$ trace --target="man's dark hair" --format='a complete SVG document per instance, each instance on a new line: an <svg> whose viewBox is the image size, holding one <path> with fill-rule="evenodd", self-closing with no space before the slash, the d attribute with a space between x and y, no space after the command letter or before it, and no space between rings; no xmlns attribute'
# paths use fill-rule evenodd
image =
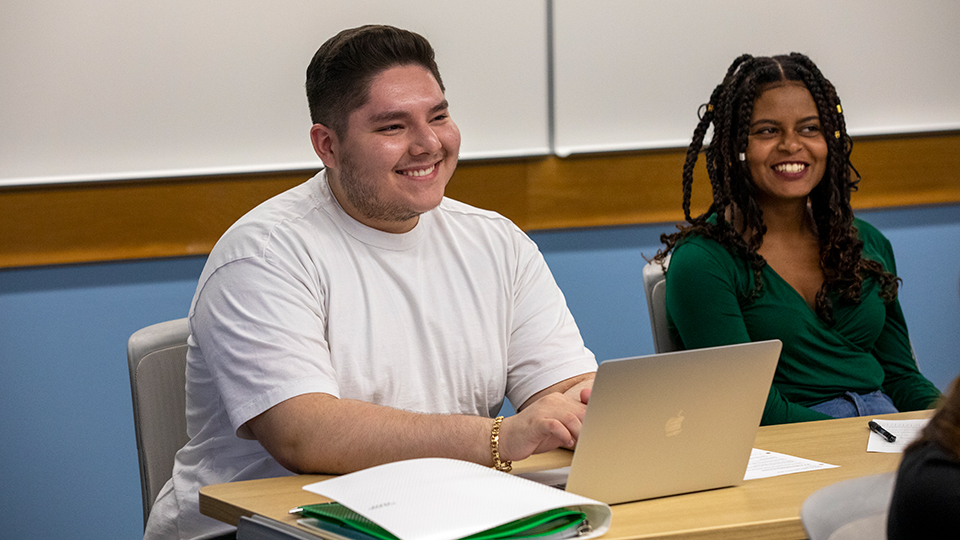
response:
<svg viewBox="0 0 960 540"><path fill-rule="evenodd" d="M326 126L331 129L342 139L346 134L348 118L353 111L363 106L369 100L369 87L372 79L385 70L396 66L417 65L430 71L443 92L444 88L436 62L433 48L423 36L409 31L383 25L367 25L344 30L324 43L315 54L306 72L306 90L312 122Z"/></svg>
<svg viewBox="0 0 960 540"><path fill-rule="evenodd" d="M763 287L760 272L767 262L758 253L766 230L748 163L740 158L747 149L750 123L755 101L766 85L794 81L802 83L811 94L816 105L828 151L827 163L823 178L811 192L809 198L820 245L820 264L826 278L816 298L816 311L822 320L832 324L833 305L829 293L836 293L842 301L859 302L864 275L874 275L880 282L882 299L890 302L897 294L898 279L876 262L862 257L863 243L854 227L850 195L857 187L860 178L852 179L850 157L853 143L847 132L840 100L832 83L825 78L814 62L803 54L793 53L771 57L740 56L730 66L722 83L715 88L708 103L701 106L701 117L687 152L683 172L683 210L689 226L680 227L680 232L660 237L667 246L655 257L660 262L685 237L694 233L709 237L749 261L755 277L755 287L747 301L757 299ZM705 151L706 168L712 189L713 201L706 213L692 218L690 209L694 166L703 147L706 133L713 126L712 140ZM732 207L743 217L743 229L755 231L748 242L726 217Z"/></svg>

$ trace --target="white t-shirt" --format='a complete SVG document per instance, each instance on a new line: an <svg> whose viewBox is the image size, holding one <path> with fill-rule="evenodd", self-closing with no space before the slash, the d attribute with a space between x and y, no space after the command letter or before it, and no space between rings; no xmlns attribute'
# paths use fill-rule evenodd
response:
<svg viewBox="0 0 960 540"><path fill-rule="evenodd" d="M523 403L536 392L568 378L597 369L595 358L585 346L563 297L535 244L507 218L448 199L421 216L416 228L405 234L390 234L364 226L340 209L322 172L310 180L262 204L234 224L216 244L201 275L189 316L191 332L187 362L187 426L191 441L178 452L172 480L165 485L151 513L146 537L196 538L227 532L232 528L198 513L198 489L213 483L289 475L250 434L244 423L280 402L302 394L320 392L415 412L495 416L506 395L514 405Z"/></svg>

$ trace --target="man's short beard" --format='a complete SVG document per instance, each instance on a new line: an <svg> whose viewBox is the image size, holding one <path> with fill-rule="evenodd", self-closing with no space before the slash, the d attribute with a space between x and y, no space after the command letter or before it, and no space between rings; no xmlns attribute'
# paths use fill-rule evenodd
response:
<svg viewBox="0 0 960 540"><path fill-rule="evenodd" d="M422 214L396 203L382 201L379 196L379 191L376 186L358 179L354 173L358 168L349 153L344 153L341 158L341 167L338 173L341 187L349 203L364 217L371 220L400 223L408 221Z"/></svg>

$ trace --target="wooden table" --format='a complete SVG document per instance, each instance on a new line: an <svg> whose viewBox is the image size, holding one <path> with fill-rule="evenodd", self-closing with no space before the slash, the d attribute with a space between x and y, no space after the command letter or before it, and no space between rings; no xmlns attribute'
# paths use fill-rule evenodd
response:
<svg viewBox="0 0 960 540"><path fill-rule="evenodd" d="M740 486L617 505L613 506L612 528L602 537L607 540L662 538L679 539L748 538L805 539L806 535L799 518L799 510L804 500L816 490L842 480L896 470L901 454L867 453L866 448L869 432L866 417L764 427L760 428L754 446L760 449L778 452L840 466L835 468L747 481ZM329 477L320 475L301 475L207 486L200 490L200 511L206 515L236 526L240 517L257 514L289 524L296 524L289 510L300 505L323 502L327 499L302 490L303 486ZM559 450L514 463L514 472L541 470L569 465L573 453ZM911 419L930 417L932 410L876 416L880 418Z"/></svg>

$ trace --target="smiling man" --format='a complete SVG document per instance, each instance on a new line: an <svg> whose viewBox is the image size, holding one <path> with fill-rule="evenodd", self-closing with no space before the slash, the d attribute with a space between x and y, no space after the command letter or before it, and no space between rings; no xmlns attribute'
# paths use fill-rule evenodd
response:
<svg viewBox="0 0 960 540"><path fill-rule="evenodd" d="M162 490L150 516L146 538L204 538L230 532L230 527L198 513L198 491L204 485L302 472L343 473L395 460L432 456L458 458L508 470L510 461L576 442L597 363L585 346L563 297L534 243L506 218L443 197L457 163L461 134L451 117L431 45L420 35L390 27L366 26L342 32L321 46L307 71L307 93L314 124L309 135L326 168L310 180L260 205L231 227L214 248L201 275L189 316L191 333L187 361L187 416L190 441L177 455L173 477ZM506 397L519 406L515 416L494 418Z"/></svg>
<svg viewBox="0 0 960 540"><path fill-rule="evenodd" d="M367 102L348 115L349 130L341 134L321 123L316 123L311 131L314 148L326 166L331 190L343 209L356 220L373 228L392 233L404 233L414 229L420 215L438 206L442 201L445 188L456 167L460 142L459 130L449 115L447 102L437 80L428 69L418 65L407 65L387 68L374 77L369 85Z"/></svg>

